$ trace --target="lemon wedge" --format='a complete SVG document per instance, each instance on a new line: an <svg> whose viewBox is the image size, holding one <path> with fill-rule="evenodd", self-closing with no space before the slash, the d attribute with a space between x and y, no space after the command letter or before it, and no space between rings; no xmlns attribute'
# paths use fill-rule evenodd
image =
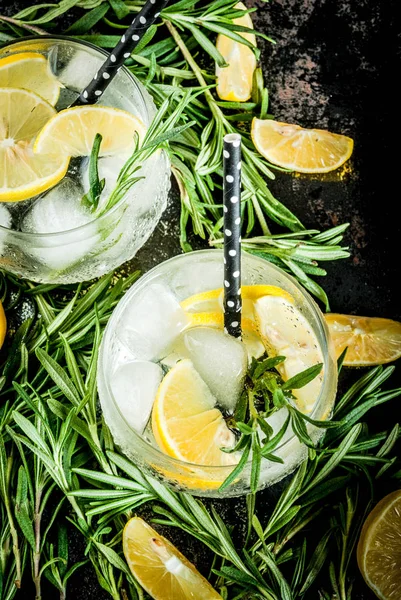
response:
<svg viewBox="0 0 401 600"><path fill-rule="evenodd" d="M68 157L57 155L34 154L32 147L33 141L38 133L55 114L55 109L44 100L33 92L27 90L12 88L0 88L0 162L1 166L0 175L0 201L18 201L27 199L39 194L53 186L60 181L67 171L69 161Z"/></svg>
<svg viewBox="0 0 401 600"><path fill-rule="evenodd" d="M125 558L132 574L139 583L154 600L222 600L222 596L216 592L208 582L177 548L164 537L160 535L140 517L133 517L126 524L123 531L123 550Z"/></svg>
<svg viewBox="0 0 401 600"><path fill-rule="evenodd" d="M21 88L35 92L52 105L55 105L59 97L61 85L51 71L48 61L42 54L35 52L22 52L4 57L0 59L0 87Z"/></svg>
<svg viewBox="0 0 401 600"><path fill-rule="evenodd" d="M228 66L226 67L220 67L216 65L217 86L216 90L220 99L229 101L246 102L251 96L253 79L253 75L256 67L256 58L254 53L251 48L232 39L222 34L218 34L216 42L216 48L224 58ZM253 25L251 17L249 13L245 13L244 16L234 19L232 23L253 29ZM254 46L256 46L256 35L245 32L236 32L242 37L248 41ZM235 5L236 9L247 11L246 7L241 1Z"/></svg>
<svg viewBox="0 0 401 600"><path fill-rule="evenodd" d="M360 571L365 581L379 599L384 600L396 600L399 596L399 591L401 587L401 523L400 519L401 509L401 489L385 496L370 512L363 525L357 547L357 560Z"/></svg>
<svg viewBox="0 0 401 600"><path fill-rule="evenodd" d="M99 156L119 154L132 151L134 147L134 137L136 132L141 142L145 134L146 128L143 122L129 112L119 109L103 106L79 106L63 110L54 115L46 124L37 136L34 146L34 153L73 157L90 155L96 134L102 135L102 142L100 148Z"/></svg>
<svg viewBox="0 0 401 600"><path fill-rule="evenodd" d="M152 428L157 444L167 454L177 459L197 465L220 466L234 465L238 460L233 455L222 451L222 447L233 447L235 443L235 436L228 428L220 410L215 407L216 401L208 387L195 369L190 359L184 359L179 362L169 371L160 384L152 410Z"/></svg>
<svg viewBox="0 0 401 600"><path fill-rule="evenodd" d="M374 317L365 317L332 313L326 313L325 318L334 346L337 358L347 348L343 366L371 366L391 362L401 357L401 323L390 319Z"/></svg>
<svg viewBox="0 0 401 600"><path fill-rule="evenodd" d="M254 118L252 122L251 137L256 148L263 157L273 164L302 173L325 173L335 170L349 159L353 150L353 140L346 136L319 129L307 129L294 124L290 124L267 119L263 120Z"/></svg>

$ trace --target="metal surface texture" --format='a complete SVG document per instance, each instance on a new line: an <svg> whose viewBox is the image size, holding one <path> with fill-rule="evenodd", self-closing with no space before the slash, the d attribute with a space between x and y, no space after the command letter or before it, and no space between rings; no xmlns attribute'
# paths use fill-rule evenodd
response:
<svg viewBox="0 0 401 600"><path fill-rule="evenodd" d="M273 0L268 4L253 0L246 4L260 7L254 18L255 26L278 41L274 46L263 40L259 41L262 52L261 62L271 99L270 110L276 119L346 134L355 139L353 157L341 172L319 177L278 173L275 181L269 184L274 194L298 216L305 226L321 230L345 222L351 223L344 238L351 251L351 258L326 265L328 275L319 281L328 294L332 311L401 320L398 279L400 274L398 246L401 232L396 184L398 155L392 160L393 136L397 135L395 103L395 93L390 93L390 82L400 71L399 23L396 19L396 0L377 2L370 0ZM138 268L143 272L162 261L181 252L179 245L179 197L172 191L168 208L151 238L133 260L124 267L125 271ZM100 589L91 568L84 567L72 578L68 596L73 600L106 600L109 596ZM227 523L236 525L234 535L240 543L245 527L245 501L232 499L214 503ZM198 543L170 529L169 536L205 575L210 565L207 553ZM378 426L390 427L398 414L397 399L376 410L371 417ZM351 564L356 579L351 600L375 600L361 579L355 564ZM261 492L258 502L260 516L272 509L277 490ZM70 531L70 553L77 561L82 559L84 542ZM2 12L10 16L26 5L23 0L9 4L6 0L0 0ZM390 386L400 385L400 365L397 364ZM53 588L44 591L42 600L54 600L57 595ZM17 600L33 600L33 591L17 593ZM66 28L61 20L56 26L59 34ZM195 241L195 247L206 247L206 243ZM150 506L143 515L151 516Z"/></svg>

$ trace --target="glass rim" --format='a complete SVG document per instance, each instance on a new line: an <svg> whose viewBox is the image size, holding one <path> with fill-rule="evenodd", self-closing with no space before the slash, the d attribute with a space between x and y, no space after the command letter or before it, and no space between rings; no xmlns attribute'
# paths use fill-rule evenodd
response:
<svg viewBox="0 0 401 600"><path fill-rule="evenodd" d="M106 354L106 344L109 337L112 333L111 325L128 303L134 290L138 291L146 286L147 282L160 270L168 269L172 265L193 256L208 255L219 252L222 256L224 250L217 248L213 249L203 249L177 255L156 265L133 283L113 312L105 329L99 353L98 373L102 378L107 391L108 399L112 401L116 409L127 427L142 447L148 452L148 456L152 455L160 458L164 461L182 469L192 468L205 473L224 473L226 477L236 465L202 465L183 461L168 455L149 442L128 423L120 409L111 389L110 380L105 377L105 371L103 367L103 358ZM309 292L290 274L267 260L241 249L242 257L262 265L288 280L290 284L294 285L307 303L315 318L319 329L317 336L320 343L324 361L324 371L321 389L319 395L312 412L309 416L313 418L333 384L337 389L337 371L330 352L329 332L321 311L319 307ZM275 451L282 449L298 438L294 433L290 438L278 446ZM151 462L141 454L141 458L147 465ZM245 466L247 469L252 463L252 458L249 458ZM330 407L332 409L336 395L336 391ZM223 265L223 256L221 260Z"/></svg>
<svg viewBox="0 0 401 600"><path fill-rule="evenodd" d="M56 232L38 233L19 231L8 228L0 224L0 233L7 236L11 235L15 239L35 241L56 240L63 237L67 238L83 232L92 230L88 237L93 237L93 225L104 221L113 216L121 207L124 203L124 196L108 211L82 225L67 230ZM8 41L4 45L0 46L0 56L3 51L12 46L40 40L45 40L66 41L80 46L84 46L96 51L106 57L110 54L107 50L96 45L91 42L64 35L48 35L32 35ZM132 80L132 84L136 87L143 102L143 107L146 112L146 116L150 118L149 112L145 96L141 87L143 87L140 81L123 65L121 71ZM70 240L66 239L63 244L75 243L75 239ZM54 189L59 184L57 184L46 191ZM10 202L2 202L7 207ZM164 157L164 151L160 155Z"/></svg>

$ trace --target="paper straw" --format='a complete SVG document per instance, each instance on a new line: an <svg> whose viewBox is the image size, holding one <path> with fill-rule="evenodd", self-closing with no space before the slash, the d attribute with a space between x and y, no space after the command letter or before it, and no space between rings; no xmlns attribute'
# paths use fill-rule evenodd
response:
<svg viewBox="0 0 401 600"><path fill-rule="evenodd" d="M241 136L237 134L229 134L224 137L223 154L224 175L223 188L224 233L224 325L226 333L237 338L241 337L241 312L242 308L241 289Z"/></svg>
<svg viewBox="0 0 401 600"><path fill-rule="evenodd" d="M100 68L93 79L80 95L73 105L74 106L89 104L94 104L98 101L125 61L130 55L148 29L154 22L159 17L160 13L167 4L169 0L148 0L141 10L136 16L132 23L122 36L120 40Z"/></svg>

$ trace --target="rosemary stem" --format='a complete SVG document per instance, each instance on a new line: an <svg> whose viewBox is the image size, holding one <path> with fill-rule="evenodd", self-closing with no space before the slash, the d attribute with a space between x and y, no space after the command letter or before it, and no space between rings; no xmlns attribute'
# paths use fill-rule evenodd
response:
<svg viewBox="0 0 401 600"><path fill-rule="evenodd" d="M163 21L189 65L201 86L207 88L207 84L200 69L179 33L177 29L173 26L171 22L165 20ZM205 89L203 92L210 109L216 119L220 119L225 120L222 112L216 104L212 94L209 89Z"/></svg>
<svg viewBox="0 0 401 600"><path fill-rule="evenodd" d="M7 461L7 472L6 477L7 493L3 499L5 506L9 522L10 530L11 535L13 543L13 552L15 559L16 572L15 587L19 589L21 586L21 579L22 575L21 564L21 559L19 546L18 539L18 534L14 523L14 519L11 507L10 500L11 493L9 493L12 464L12 456L10 456Z"/></svg>
<svg viewBox="0 0 401 600"><path fill-rule="evenodd" d="M22 21L9 17L1 15L0 16L0 21L3 21L17 26L37 34L40 35L47 35L48 32L40 28L33 25L30 25Z"/></svg>
<svg viewBox="0 0 401 600"><path fill-rule="evenodd" d="M34 523L35 543L35 547L33 559L34 575L35 593L36 595L35 600L41 600L41 588L40 565L40 556L41 534L41 514L40 510L41 496L41 490L38 490L36 494L35 501Z"/></svg>

